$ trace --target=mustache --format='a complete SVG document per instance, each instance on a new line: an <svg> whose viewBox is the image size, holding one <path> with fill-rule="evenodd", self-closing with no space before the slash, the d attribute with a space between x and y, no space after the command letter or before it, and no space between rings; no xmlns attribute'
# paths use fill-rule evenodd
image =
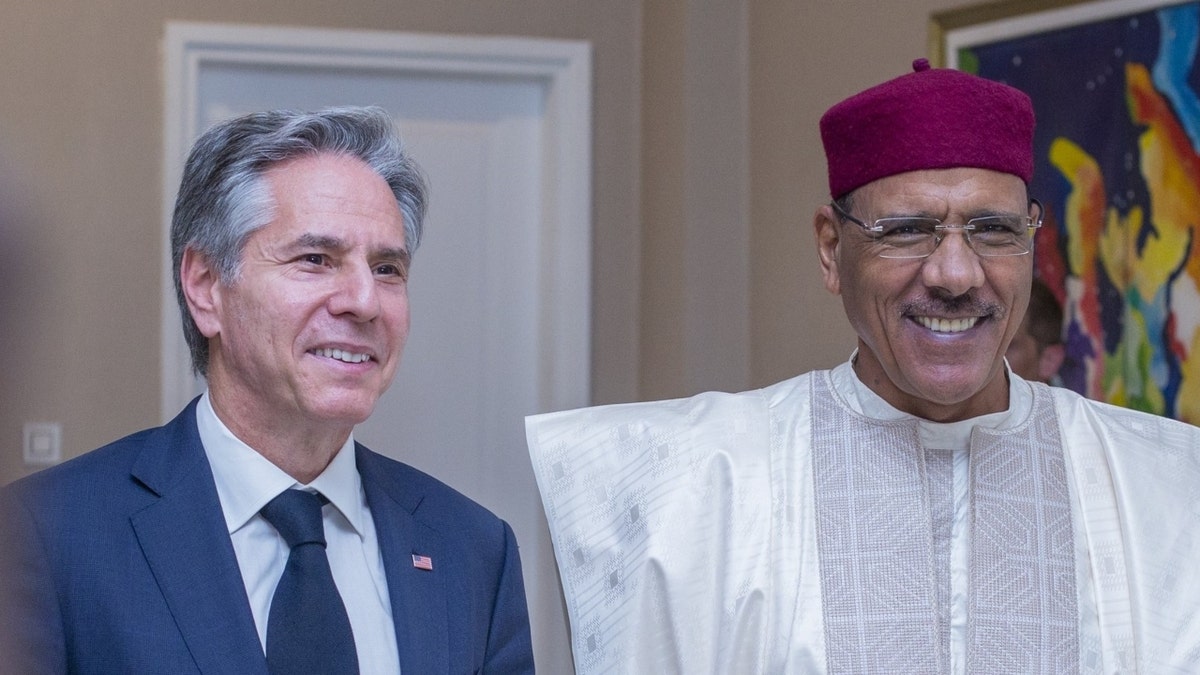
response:
<svg viewBox="0 0 1200 675"><path fill-rule="evenodd" d="M958 296L952 296L946 293L939 293L935 290L926 297L911 301L901 306L904 316L968 315L989 316L1004 316L1007 312L1005 307L997 303L980 300L972 291Z"/></svg>

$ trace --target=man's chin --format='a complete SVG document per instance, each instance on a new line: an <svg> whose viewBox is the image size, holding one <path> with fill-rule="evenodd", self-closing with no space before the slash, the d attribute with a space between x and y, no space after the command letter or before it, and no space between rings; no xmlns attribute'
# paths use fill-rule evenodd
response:
<svg viewBox="0 0 1200 675"><path fill-rule="evenodd" d="M954 411L969 411L971 416L993 412L999 412L1004 409L1002 403L1006 400L1007 396L996 396L997 403L989 403L987 399L993 392L989 391L993 379L984 374L973 373L971 374L959 374L954 377L935 379L927 376L916 382L910 394L932 409L939 409L947 413Z"/></svg>
<svg viewBox="0 0 1200 675"><path fill-rule="evenodd" d="M312 419L318 419L342 426L355 426L365 421L374 412L379 396L360 396L358 397L336 397L312 402L309 407L308 414Z"/></svg>

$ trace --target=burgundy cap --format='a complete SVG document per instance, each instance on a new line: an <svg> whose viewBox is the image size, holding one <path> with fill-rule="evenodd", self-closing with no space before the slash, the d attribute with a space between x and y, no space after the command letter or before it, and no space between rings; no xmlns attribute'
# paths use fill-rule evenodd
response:
<svg viewBox="0 0 1200 675"><path fill-rule="evenodd" d="M1032 179L1034 114L1029 96L1009 86L952 69L931 69L926 59L916 59L912 72L866 90L831 107L820 120L820 129L827 159L830 194L836 199L874 180L914 170L968 167L989 169L1016 175L1027 183Z"/></svg>

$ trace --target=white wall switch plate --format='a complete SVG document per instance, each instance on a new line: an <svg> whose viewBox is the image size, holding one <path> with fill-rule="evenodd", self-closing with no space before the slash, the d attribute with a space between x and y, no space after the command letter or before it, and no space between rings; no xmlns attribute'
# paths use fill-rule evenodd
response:
<svg viewBox="0 0 1200 675"><path fill-rule="evenodd" d="M62 427L60 423L41 423L27 422L24 426L24 461L26 465L37 466L48 466L62 462L61 438L62 434Z"/></svg>

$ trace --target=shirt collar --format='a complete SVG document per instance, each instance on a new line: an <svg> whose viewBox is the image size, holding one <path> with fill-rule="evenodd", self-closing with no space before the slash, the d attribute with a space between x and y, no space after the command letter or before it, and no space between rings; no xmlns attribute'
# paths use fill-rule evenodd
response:
<svg viewBox="0 0 1200 675"><path fill-rule="evenodd" d="M349 437L324 471L307 486L301 484L234 435L215 413L206 390L196 408L198 432L213 473L217 491L228 530L231 534L245 526L270 500L285 490L294 487L315 489L325 496L343 515L361 537L364 516L361 478L357 470L353 436Z"/></svg>

